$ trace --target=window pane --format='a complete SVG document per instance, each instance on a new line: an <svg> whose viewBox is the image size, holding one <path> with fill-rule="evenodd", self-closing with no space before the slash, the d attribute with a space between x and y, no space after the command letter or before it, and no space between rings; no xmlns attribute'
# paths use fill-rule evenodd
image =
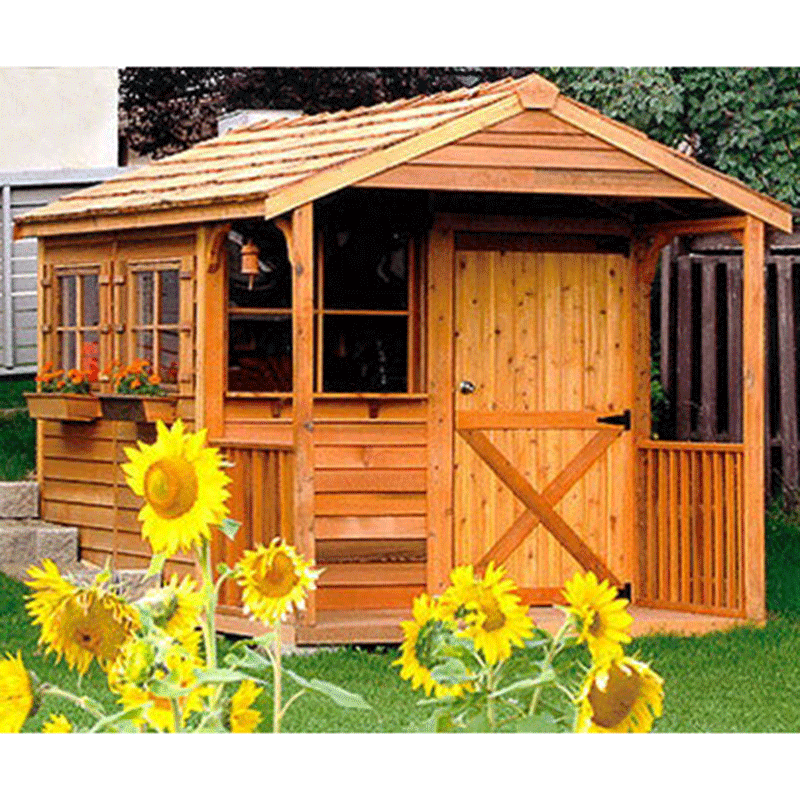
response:
<svg viewBox="0 0 800 800"><path fill-rule="evenodd" d="M61 358L60 360L61 368L65 370L74 368L76 364L76 333L67 331L60 334L60 350Z"/></svg>
<svg viewBox="0 0 800 800"><path fill-rule="evenodd" d="M99 372L99 334L95 331L87 331L83 335L80 369L89 372L89 380L93 381L97 380Z"/></svg>
<svg viewBox="0 0 800 800"><path fill-rule="evenodd" d="M345 229L329 233L326 237L324 287L324 307L330 309L357 310L406 310L408 292L407 235L378 227Z"/></svg>
<svg viewBox="0 0 800 800"><path fill-rule="evenodd" d="M177 270L165 270L160 272L160 319L158 323L168 325L177 325L179 321L179 276Z"/></svg>
<svg viewBox="0 0 800 800"><path fill-rule="evenodd" d="M226 245L228 276L229 301L230 307L247 308L291 308L291 272L284 237L273 224L259 224L240 231L233 231ZM242 245L251 240L258 249L258 273L252 276L243 275L241 269L242 260L241 253Z"/></svg>
<svg viewBox="0 0 800 800"><path fill-rule="evenodd" d="M88 327L94 327L99 325L99 299L98 278L98 274L82 275L83 311L83 316L82 325Z"/></svg>
<svg viewBox="0 0 800 800"><path fill-rule="evenodd" d="M291 318L287 315L262 316L238 314L231 316L229 327L229 389L235 391L292 392L292 341Z"/></svg>
<svg viewBox="0 0 800 800"><path fill-rule="evenodd" d="M137 306L136 325L152 325L154 321L153 319L154 299L154 276L152 272L136 273L136 300Z"/></svg>
<svg viewBox="0 0 800 800"><path fill-rule="evenodd" d="M178 375L178 364L179 336L176 331L166 331L162 330L160 333L160 346L159 361L157 371L163 382L172 384L177 383Z"/></svg>
<svg viewBox="0 0 800 800"><path fill-rule="evenodd" d="M407 317L326 316L324 321L323 346L323 390L327 392L361 392L394 393L407 391Z"/></svg>
<svg viewBox="0 0 800 800"><path fill-rule="evenodd" d="M76 326L76 276L73 275L60 277L61 317L61 326Z"/></svg>
<svg viewBox="0 0 800 800"><path fill-rule="evenodd" d="M143 359L152 365L153 363L153 332L149 331L138 331L135 335L135 358Z"/></svg>

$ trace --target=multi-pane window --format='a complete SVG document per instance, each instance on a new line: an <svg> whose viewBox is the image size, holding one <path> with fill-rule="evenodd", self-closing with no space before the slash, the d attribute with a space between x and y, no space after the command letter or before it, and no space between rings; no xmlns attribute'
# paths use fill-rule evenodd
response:
<svg viewBox="0 0 800 800"><path fill-rule="evenodd" d="M316 391L326 393L406 393L418 389L416 326L416 251L412 234L380 218L358 217L346 224L328 227L324 237L324 259L318 271L315 311L317 339Z"/></svg>
<svg viewBox="0 0 800 800"><path fill-rule="evenodd" d="M229 237L227 251L228 275L228 390L235 392L291 393L292 389L292 352L291 273L284 237L273 225L255 224L232 232ZM258 249L254 259L255 272L251 276L242 272L242 246L250 243Z"/></svg>
<svg viewBox="0 0 800 800"><path fill-rule="evenodd" d="M143 262L128 262L129 308L132 312L129 319L130 334L129 339L130 358L145 359L166 384L178 384L180 313L179 307L180 283L180 260L155 260Z"/></svg>
<svg viewBox="0 0 800 800"><path fill-rule="evenodd" d="M63 370L77 368L90 372L91 379L95 379L99 367L100 347L99 265L73 266L56 268L55 275L57 312L56 317L56 348L57 360Z"/></svg>

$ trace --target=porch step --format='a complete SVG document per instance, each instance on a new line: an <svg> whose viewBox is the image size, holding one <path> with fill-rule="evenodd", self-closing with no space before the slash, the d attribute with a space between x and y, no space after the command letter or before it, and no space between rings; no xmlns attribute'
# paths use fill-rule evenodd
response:
<svg viewBox="0 0 800 800"><path fill-rule="evenodd" d="M76 566L78 562L78 531L76 527L58 525L35 519L0 519L0 571L18 580L28 580L27 569L32 565L40 565L44 559L51 559L62 571Z"/></svg>
<svg viewBox="0 0 800 800"><path fill-rule="evenodd" d="M396 644L403 640L401 622L410 618L410 610L366 610L362 611L318 611L316 626L299 626L295 631L297 645ZM683 636L705 634L709 632L756 624L740 618L632 606L628 608L633 618L632 633L634 637L656 634L667 634ZM533 607L529 613L535 625L553 634L557 632L564 620L563 612L556 608L548 607Z"/></svg>
<svg viewBox="0 0 800 800"><path fill-rule="evenodd" d="M0 482L0 519L27 519L39 517L39 490L38 483L34 481L15 481L13 482Z"/></svg>

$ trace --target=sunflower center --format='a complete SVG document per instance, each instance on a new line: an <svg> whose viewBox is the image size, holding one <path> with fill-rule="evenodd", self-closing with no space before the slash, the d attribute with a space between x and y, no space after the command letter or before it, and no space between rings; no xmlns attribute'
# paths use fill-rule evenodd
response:
<svg viewBox="0 0 800 800"><path fill-rule="evenodd" d="M194 466L184 458L164 458L150 465L144 475L144 495L146 500L162 518L175 519L189 512L198 498L198 481Z"/></svg>
<svg viewBox="0 0 800 800"><path fill-rule="evenodd" d="M255 582L260 593L268 597L277 598L286 596L300 581L300 576L296 575L294 564L289 556L280 552L275 554L270 565L266 566L264 570L258 572L258 576Z"/></svg>
<svg viewBox="0 0 800 800"><path fill-rule="evenodd" d="M595 609L590 612L590 621L586 631L592 636L599 639L604 629L602 617Z"/></svg>
<svg viewBox="0 0 800 800"><path fill-rule="evenodd" d="M485 594L481 599L481 609L485 615L485 619L482 626L485 631L490 633L502 629L506 622L506 617L501 610L498 601L490 594Z"/></svg>
<svg viewBox="0 0 800 800"><path fill-rule="evenodd" d="M624 721L629 715L641 694L643 686L641 677L635 672L628 673L615 664L610 667L608 681L605 691L600 690L595 683L591 687L588 697L593 711L592 722L604 728L614 728Z"/></svg>

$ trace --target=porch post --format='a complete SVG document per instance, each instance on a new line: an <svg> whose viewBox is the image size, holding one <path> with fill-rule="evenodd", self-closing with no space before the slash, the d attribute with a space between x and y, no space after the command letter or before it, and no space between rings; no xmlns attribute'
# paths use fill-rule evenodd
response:
<svg viewBox="0 0 800 800"><path fill-rule="evenodd" d="M290 244L292 269L293 414L294 482L294 541L300 553L307 559L315 559L314 517L313 404L313 300L314 242L313 203L306 203L292 213ZM316 620L315 595L311 592L306 605L305 624L314 625Z"/></svg>
<svg viewBox="0 0 800 800"><path fill-rule="evenodd" d="M748 215L745 223L743 241L743 295L742 299L743 381L743 487L744 579L745 611L748 619L761 620L765 619L765 583L764 510L765 480L764 455L765 427L764 412L765 304L764 269L765 227L763 222Z"/></svg>

